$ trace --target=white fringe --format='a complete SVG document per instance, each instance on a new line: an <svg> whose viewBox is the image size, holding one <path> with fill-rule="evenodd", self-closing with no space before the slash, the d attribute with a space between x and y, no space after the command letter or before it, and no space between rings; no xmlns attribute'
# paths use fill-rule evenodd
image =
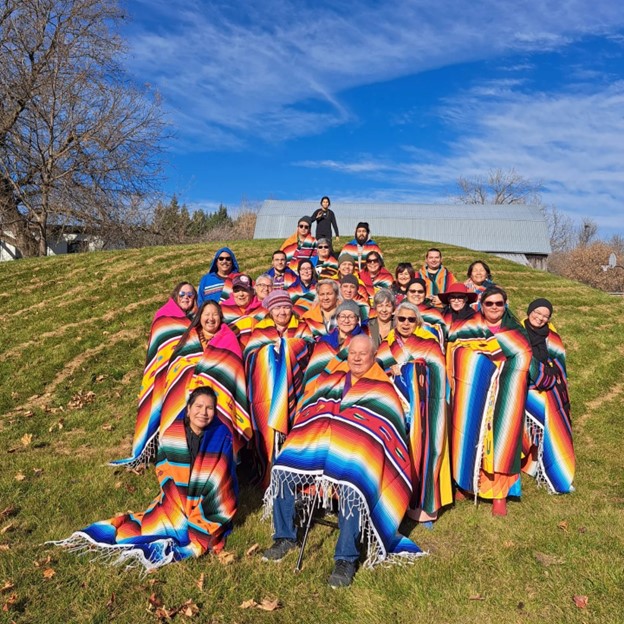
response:
<svg viewBox="0 0 624 624"><path fill-rule="evenodd" d="M114 467L123 467L129 470L135 470L148 465L152 460L156 458L159 442L159 434L155 433L146 444L143 450L138 457L125 463L123 460L119 461L108 462L108 465Z"/></svg>

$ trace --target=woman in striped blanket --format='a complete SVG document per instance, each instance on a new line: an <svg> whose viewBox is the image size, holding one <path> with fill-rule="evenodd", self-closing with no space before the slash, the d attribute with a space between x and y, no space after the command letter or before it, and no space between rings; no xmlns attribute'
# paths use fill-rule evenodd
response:
<svg viewBox="0 0 624 624"><path fill-rule="evenodd" d="M166 326L174 337L168 343L165 339L168 333L158 343L163 345L153 356L146 370L154 373L151 384L152 392L140 403L135 428L132 457L112 464L123 464L131 467L148 462L155 455L159 433L164 432L184 408L189 391L201 385L213 387L219 399L217 408L222 421L230 423L236 451L251 437L251 429L246 392L245 376L241 350L235 335L223 321L221 308L216 301L206 300L193 321L180 338L176 335L180 328L178 324L173 328L173 320Z"/></svg>
<svg viewBox="0 0 624 624"><path fill-rule="evenodd" d="M537 299L528 306L527 317L523 322L531 344L533 356L530 369L530 383L527 401L523 448L524 456L523 471L537 479L538 483L545 484L550 493L568 493L574 491L573 482L575 470L575 457L573 443L564 346L559 335L550 321L553 311L552 304L546 299Z"/></svg>
<svg viewBox="0 0 624 624"><path fill-rule="evenodd" d="M462 490L493 501L492 515L506 515L506 497L520 495L520 479L522 436L528 381L528 373L532 356L531 347L522 326L506 307L507 295L502 288L495 286L484 291L481 301L481 312L470 319L454 324L450 329L447 346L447 374L451 388L451 450L453 479L460 489L455 498L463 498Z"/></svg>
<svg viewBox="0 0 624 624"><path fill-rule="evenodd" d="M256 459L256 466L259 480L265 487L268 483L269 468L278 449L280 439L286 436L291 428L297 403L303 390L302 382L313 339L307 325L293 313L293 304L286 291L279 289L271 292L262 303L269 315L255 325L244 353Z"/></svg>
<svg viewBox="0 0 624 624"><path fill-rule="evenodd" d="M408 516L431 527L431 522L436 520L440 508L453 502L446 420L446 384L445 361L435 331L425 327L417 307L404 300L396 309L393 329L377 350L377 359L392 379L402 401L409 433L413 494Z"/></svg>
<svg viewBox="0 0 624 624"><path fill-rule="evenodd" d="M224 548L226 536L231 532L232 520L236 512L238 493L231 426L220 419L216 395L212 389L204 386L195 389L191 394L185 407L162 434L156 462L156 473L161 491L144 513L128 513L95 523L75 533L65 540L52 543L71 550L93 552L112 563L129 567L142 566L148 571L192 556L197 557L208 551L218 552Z"/></svg>

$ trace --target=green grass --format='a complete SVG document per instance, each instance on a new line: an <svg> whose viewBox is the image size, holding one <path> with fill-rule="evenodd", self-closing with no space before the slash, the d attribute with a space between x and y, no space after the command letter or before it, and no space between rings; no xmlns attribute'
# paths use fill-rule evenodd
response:
<svg viewBox="0 0 624 624"><path fill-rule="evenodd" d="M431 555L411 566L359 571L352 589L332 592L325 583L331 569L335 533L323 526L313 527L301 575L293 574L294 556L280 565L263 564L257 555L244 554L252 544L270 545L271 526L260 519L261 492L243 484L236 527L227 545L237 561L225 566L211 556L170 566L147 576L106 567L42 543L63 538L85 525L129 509L143 510L158 490L153 472L140 475L111 469L106 461L128 455L149 326L153 313L175 283L184 279L198 283L217 247L198 245L77 255L5 263L0 266L0 454L0 590L7 581L15 586L0 593L2 606L16 593L15 601L0 612L0 622L156 622L156 615L147 611L152 592L170 609L190 599L201 609L194 621L207 622L471 622L620 623L624 621L624 467L620 442L624 437L624 301L587 287L493 257L487 259L497 282L509 289L512 309L521 317L530 299L546 295L555 305L554 321L567 345L578 468L574 495L553 497L524 477L522 502L511 504L507 519L491 518L489 506L461 503L443 514L432 532L406 523L403 530ZM266 268L278 241L239 241L231 244L242 267L255 276ZM388 267L407 259L418 265L429 243L381 238ZM478 255L466 249L444 248L445 263L459 276ZM271 613L238 607L246 599L278 598L282 608ZM73 396L91 391L96 397L80 409L69 408ZM581 610L572 602L575 595L588 596L588 606ZM43 574L48 567L56 573L47 580ZM203 573L203 589L195 584Z"/></svg>

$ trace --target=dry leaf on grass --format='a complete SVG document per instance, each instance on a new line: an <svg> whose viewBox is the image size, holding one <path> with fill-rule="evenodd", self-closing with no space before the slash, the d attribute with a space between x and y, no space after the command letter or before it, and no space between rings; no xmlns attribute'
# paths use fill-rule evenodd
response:
<svg viewBox="0 0 624 624"><path fill-rule="evenodd" d="M4 593L14 588L14 583L10 581L6 580L1 588L0 586L0 593Z"/></svg>
<svg viewBox="0 0 624 624"><path fill-rule="evenodd" d="M17 507L16 507L12 505L6 507L1 511L0 512L0 520L4 520L4 519L9 517L15 515L18 511Z"/></svg>
<svg viewBox="0 0 624 624"><path fill-rule="evenodd" d="M199 578L196 583L196 587L201 591L202 591L204 586L205 574L203 573L201 573Z"/></svg>
<svg viewBox="0 0 624 624"><path fill-rule="evenodd" d="M511 548L515 546L515 542L512 540L505 540L503 543L503 547L507 548Z"/></svg>
<svg viewBox="0 0 624 624"><path fill-rule="evenodd" d="M114 605L116 600L116 596L114 592L113 592L110 597L106 604L107 609L111 610Z"/></svg>
<svg viewBox="0 0 624 624"><path fill-rule="evenodd" d="M484 598L481 594L475 594L470 596L469 595L469 600L474 601L481 601L485 600L485 596Z"/></svg>
<svg viewBox="0 0 624 624"><path fill-rule="evenodd" d="M219 561L222 565L228 565L232 563L237 559L234 553L223 550L216 554Z"/></svg>
<svg viewBox="0 0 624 624"><path fill-rule="evenodd" d="M43 473L43 469L41 468L33 468L33 470L34 476L38 477L39 476Z"/></svg>
<svg viewBox="0 0 624 624"><path fill-rule="evenodd" d="M12 521L6 525L1 529L0 530L0 535L2 535L16 528L16 523Z"/></svg>
<svg viewBox="0 0 624 624"><path fill-rule="evenodd" d="M15 476L14 479L19 482L23 481L27 478L26 477L23 472L19 471Z"/></svg>
<svg viewBox="0 0 624 624"><path fill-rule="evenodd" d="M28 446L32 443L33 434L27 433L26 433L20 439L23 446Z"/></svg>
<svg viewBox="0 0 624 624"><path fill-rule="evenodd" d="M32 410L28 410L24 412L23 416L27 418L34 416L34 411Z"/></svg>
<svg viewBox="0 0 624 624"><path fill-rule="evenodd" d="M588 604L588 596L582 595L573 595L573 600L577 608L582 609L586 608Z"/></svg>
<svg viewBox="0 0 624 624"><path fill-rule="evenodd" d="M554 556L539 552L535 552L534 556L537 562L545 566L564 564L565 560L561 557Z"/></svg>
<svg viewBox="0 0 624 624"><path fill-rule="evenodd" d="M568 522L564 520L560 522L557 524L558 528L565 532L568 532L569 529Z"/></svg>
<svg viewBox="0 0 624 624"><path fill-rule="evenodd" d="M260 548L260 547L259 543L255 543L245 552L246 556L250 556L256 553Z"/></svg>
<svg viewBox="0 0 624 624"><path fill-rule="evenodd" d="M10 546L7 544L0 544L0 551L6 551L10 550Z"/></svg>
<svg viewBox="0 0 624 624"><path fill-rule="evenodd" d="M3 605L2 609L5 613L9 610L10 606L16 603L18 599L18 597L17 593L12 593L14 594L9 595Z"/></svg>
<svg viewBox="0 0 624 624"><path fill-rule="evenodd" d="M163 603L162 602L156 595L157 594L153 593L149 596L148 600L149 604L154 607L161 607Z"/></svg>
<svg viewBox="0 0 624 624"><path fill-rule="evenodd" d="M59 419L59 421L50 426L48 430L50 433L56 429L60 430L59 431L63 429L64 425L64 419Z"/></svg>
<svg viewBox="0 0 624 624"><path fill-rule="evenodd" d="M190 598L179 608L179 612L186 617L190 618L194 616L199 613L199 608Z"/></svg>
<svg viewBox="0 0 624 624"><path fill-rule="evenodd" d="M243 603L238 608L245 609L253 608L259 605L258 604L254 599L248 599L250 600L243 601Z"/></svg>
<svg viewBox="0 0 624 624"><path fill-rule="evenodd" d="M49 564L52 563L52 558L49 554L46 558L38 560L33 562L35 568L38 568Z"/></svg>
<svg viewBox="0 0 624 624"><path fill-rule="evenodd" d="M56 573L54 569L52 568L46 568L43 572L43 578L47 580L48 580L52 579L55 575Z"/></svg>
<svg viewBox="0 0 624 624"><path fill-rule="evenodd" d="M109 423L106 423L101 426L102 430L107 431L112 431L113 429L113 425Z"/></svg>
<svg viewBox="0 0 624 624"><path fill-rule="evenodd" d="M272 599L264 598L258 606L259 609L267 611L274 611L280 608L280 602L276 599Z"/></svg>

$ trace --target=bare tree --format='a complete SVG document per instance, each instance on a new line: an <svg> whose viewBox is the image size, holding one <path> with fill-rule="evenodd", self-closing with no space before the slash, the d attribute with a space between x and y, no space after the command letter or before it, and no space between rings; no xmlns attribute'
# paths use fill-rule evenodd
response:
<svg viewBox="0 0 624 624"><path fill-rule="evenodd" d="M118 62L124 51L124 44L112 29L123 16L114 0L2 0L0 11L0 220L0 227L13 233L13 241L25 255L46 255L49 226L80 225L103 232L119 223L127 209L152 190L157 179L159 147L163 126L157 99L151 99L129 84Z"/></svg>
<svg viewBox="0 0 624 624"><path fill-rule="evenodd" d="M598 232L598 224L593 220L589 218L585 217L582 221L578 229L577 237L579 246L586 246L592 242L596 239Z"/></svg>
<svg viewBox="0 0 624 624"><path fill-rule="evenodd" d="M555 205L550 206L544 206L543 212L546 219L549 231L551 248L554 253L566 251L570 249L575 245L577 236L573 220L568 216L562 213Z"/></svg>
<svg viewBox="0 0 624 624"><path fill-rule="evenodd" d="M471 178L460 177L457 182L459 193L454 197L458 203L473 204L530 204L541 205L541 197L542 183L530 180L519 174L513 168L509 170L496 169L490 171L487 177L478 176Z"/></svg>

